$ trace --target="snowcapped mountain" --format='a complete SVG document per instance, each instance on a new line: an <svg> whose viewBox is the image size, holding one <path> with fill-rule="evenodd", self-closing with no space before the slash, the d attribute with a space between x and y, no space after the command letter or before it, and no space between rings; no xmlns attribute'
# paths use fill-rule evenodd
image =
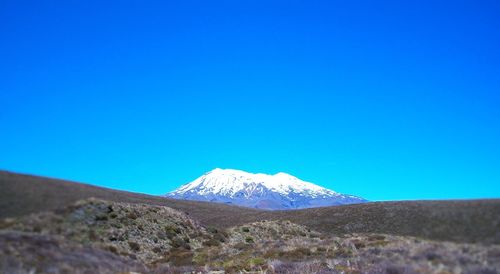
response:
<svg viewBox="0 0 500 274"><path fill-rule="evenodd" d="M276 210L281 209L294 209L336 205L360 203L366 202L366 200L355 196L342 194L319 186L312 183L303 181L291 175L281 172L274 175L260 174L262 173L255 174L233 169L221 169L217 168L203 175L192 182L184 185L165 195L168 197L187 200L192 200L207 201L231 204L255 208Z"/></svg>

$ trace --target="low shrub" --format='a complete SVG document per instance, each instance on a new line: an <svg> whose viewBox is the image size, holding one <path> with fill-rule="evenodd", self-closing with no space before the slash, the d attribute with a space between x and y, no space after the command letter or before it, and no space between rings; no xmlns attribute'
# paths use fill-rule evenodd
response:
<svg viewBox="0 0 500 274"><path fill-rule="evenodd" d="M193 252L187 250L175 248L176 249L172 249L168 258L168 260L172 265L177 266L184 266L191 265L193 261Z"/></svg>
<svg viewBox="0 0 500 274"><path fill-rule="evenodd" d="M107 216L103 214L98 214L100 215L96 215L95 218L96 221L107 221L108 219L108 217Z"/></svg>
<svg viewBox="0 0 500 274"><path fill-rule="evenodd" d="M128 218L134 220L138 218L138 217L134 212L130 212L126 215L127 217Z"/></svg>
<svg viewBox="0 0 500 274"><path fill-rule="evenodd" d="M310 249L302 247L300 247L293 250L286 252L284 252L281 256L289 260L296 261L304 260L307 257L312 255L312 253Z"/></svg>
<svg viewBox="0 0 500 274"><path fill-rule="evenodd" d="M171 243L172 247L176 248L180 248L181 247L188 250L191 249L190 245L182 238L178 236L176 236L172 238Z"/></svg>
<svg viewBox="0 0 500 274"><path fill-rule="evenodd" d="M377 241L373 241L368 244L371 246L378 247L387 245L390 242L383 240L375 240Z"/></svg>
<svg viewBox="0 0 500 274"><path fill-rule="evenodd" d="M207 251L202 251L204 252L197 251L192 260L192 261L195 265L202 266L203 266L209 263L210 256L209 255Z"/></svg>
<svg viewBox="0 0 500 274"><path fill-rule="evenodd" d="M367 240L370 241L376 241L385 240L385 236L383 235L372 235L368 236Z"/></svg>
<svg viewBox="0 0 500 274"><path fill-rule="evenodd" d="M323 253L326 252L327 249L324 247L320 247L322 246L318 247L317 247L316 251L319 253Z"/></svg>
<svg viewBox="0 0 500 274"><path fill-rule="evenodd" d="M173 239L176 235L181 233L181 230L177 227L171 225L167 225L164 230L167 238L169 239Z"/></svg>
<svg viewBox="0 0 500 274"><path fill-rule="evenodd" d="M239 242L241 243L238 243L233 246L235 249L242 250L247 250L252 247L251 246L251 245L245 243Z"/></svg>
<svg viewBox="0 0 500 274"><path fill-rule="evenodd" d="M139 251L140 249L140 245L137 243L133 241L128 241L128 244L131 250L135 251Z"/></svg>
<svg viewBox="0 0 500 274"><path fill-rule="evenodd" d="M356 249L360 249L366 247L366 244L362 241L358 239L355 239L353 242L353 243L356 248Z"/></svg>
<svg viewBox="0 0 500 274"><path fill-rule="evenodd" d="M213 234L218 233L218 229L214 227L208 227L207 230L208 232Z"/></svg>
<svg viewBox="0 0 500 274"><path fill-rule="evenodd" d="M152 251L156 253L160 253L162 251L161 247L157 246L153 247Z"/></svg>
<svg viewBox="0 0 500 274"><path fill-rule="evenodd" d="M220 242L214 239L210 239L204 242L203 243L204 246L209 246L207 247L215 246L219 246L220 244Z"/></svg>
<svg viewBox="0 0 500 274"><path fill-rule="evenodd" d="M216 240L220 242L225 242L226 240L223 234L221 233L217 233L212 237Z"/></svg>
<svg viewBox="0 0 500 274"><path fill-rule="evenodd" d="M113 245L108 245L107 247L108 251L109 251L113 253L118 255L119 253L117 248Z"/></svg>
<svg viewBox="0 0 500 274"><path fill-rule="evenodd" d="M328 254L330 258L331 257L351 257L353 254L352 250L348 248L344 247L339 247Z"/></svg>
<svg viewBox="0 0 500 274"><path fill-rule="evenodd" d="M167 234L164 232L162 231L160 231L156 233L157 237L158 238L162 240L165 240L167 238Z"/></svg>
<svg viewBox="0 0 500 274"><path fill-rule="evenodd" d="M248 264L251 268L261 266L265 264L266 264L266 260L263 258L259 257L255 257L248 260Z"/></svg>
<svg viewBox="0 0 500 274"><path fill-rule="evenodd" d="M264 258L271 259L280 258L283 253L280 249L276 248L272 248L272 249L267 250L263 255Z"/></svg>

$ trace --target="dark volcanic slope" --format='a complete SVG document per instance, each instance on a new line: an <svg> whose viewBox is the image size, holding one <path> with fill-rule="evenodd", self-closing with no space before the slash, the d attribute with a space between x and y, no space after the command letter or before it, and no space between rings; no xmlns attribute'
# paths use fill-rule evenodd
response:
<svg viewBox="0 0 500 274"><path fill-rule="evenodd" d="M500 200L495 198L490 200L419 201L381 202L363 204L300 210L292 212L272 212L273 219L286 219L296 223L307 225L319 231L340 234L356 232L365 232L424 237L424 238L460 242L500 243Z"/></svg>
<svg viewBox="0 0 500 274"><path fill-rule="evenodd" d="M142 203L167 206L186 212L206 226L227 227L265 219L282 219L305 225L321 232L335 234L371 232L422 237L438 240L446 240L463 242L500 243L500 200L433 201L380 202L355 205L319 208L289 211L263 211L214 203L176 200L146 195L113 190L82 184L59 180L0 171L0 217L13 217L41 211L53 209L71 204L77 200L92 197L121 202Z"/></svg>
<svg viewBox="0 0 500 274"><path fill-rule="evenodd" d="M210 226L231 226L239 224L239 218L231 218L231 216L248 216L249 220L254 215L259 215L260 211L253 209L214 203L204 202L175 200L161 197L115 190L84 184L50 178L0 171L0 218L20 216L36 212L52 210L58 208L70 205L79 200L93 197L112 201L134 203L141 203L167 206L187 213L205 225Z"/></svg>

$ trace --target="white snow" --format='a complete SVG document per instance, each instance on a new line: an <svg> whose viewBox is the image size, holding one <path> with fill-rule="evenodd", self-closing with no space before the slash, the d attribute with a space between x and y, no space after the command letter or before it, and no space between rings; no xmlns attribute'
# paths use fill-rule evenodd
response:
<svg viewBox="0 0 500 274"><path fill-rule="evenodd" d="M223 169L218 168L206 173L192 182L184 185L169 194L174 194L181 195L187 192L191 191L201 195L212 194L222 195L227 197L231 197L238 192L243 192L249 196L255 191L260 191L264 188L283 195L288 195L291 193L308 196L313 198L321 196L327 197L338 196L344 196L336 192L322 187L309 182L303 181L291 175L282 172L272 175L259 173L255 174L233 169Z"/></svg>

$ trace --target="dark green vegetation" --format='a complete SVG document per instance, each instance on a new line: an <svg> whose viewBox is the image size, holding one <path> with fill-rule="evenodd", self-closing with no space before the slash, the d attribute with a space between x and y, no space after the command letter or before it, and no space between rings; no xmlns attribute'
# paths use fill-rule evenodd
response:
<svg viewBox="0 0 500 274"><path fill-rule="evenodd" d="M0 273L189 273L193 271L197 273L239 273L244 272L265 273L497 273L500 268L500 200L389 202L288 211L262 211L213 203L182 201L113 190L58 180L0 171Z"/></svg>
<svg viewBox="0 0 500 274"><path fill-rule="evenodd" d="M206 202L182 201L147 195L113 190L72 182L0 171L0 218L21 216L26 214L54 209L70 205L79 200L93 197L117 202L138 203L166 206L184 212L207 227L225 228L261 220L289 220L295 223L305 225L320 232L335 235L350 233L378 233L422 237L430 239L463 242L500 243L500 200L442 201L419 201L387 202L287 211L261 211L253 209Z"/></svg>

